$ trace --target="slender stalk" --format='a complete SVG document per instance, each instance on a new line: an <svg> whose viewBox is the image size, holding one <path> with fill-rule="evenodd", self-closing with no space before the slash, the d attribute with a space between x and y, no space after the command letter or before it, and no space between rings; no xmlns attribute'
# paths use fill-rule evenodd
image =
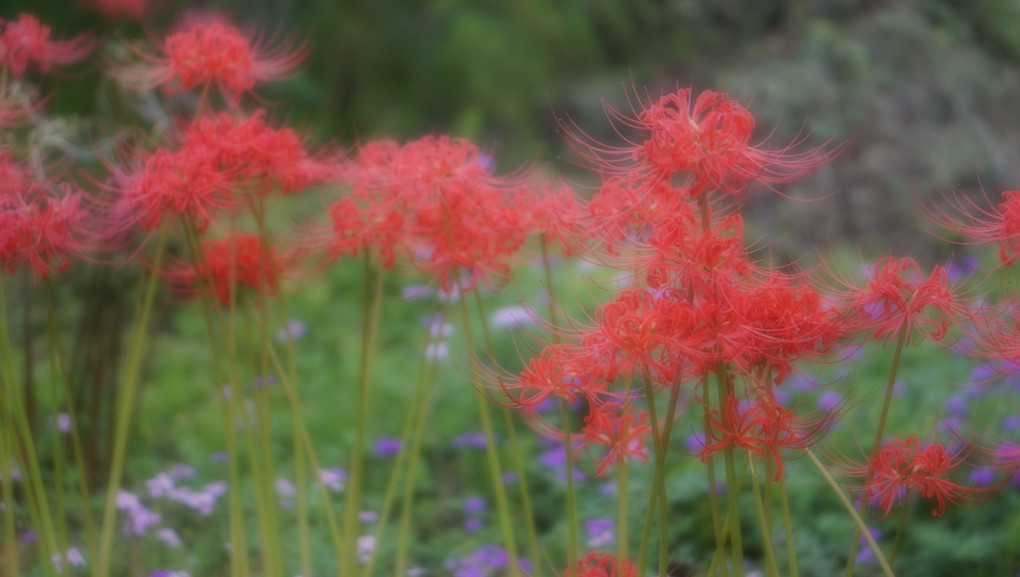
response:
<svg viewBox="0 0 1020 577"><path fill-rule="evenodd" d="M360 520L358 514L360 510L362 494L365 435L369 406L369 395L376 337L378 330L383 288L384 268L380 265L376 266L376 275L372 274L372 261L370 251L365 251L363 258L363 275L364 279L363 296L365 313L362 324L362 345L357 396L356 433L351 462L347 501L345 505L344 530L346 548L344 558L344 575L355 575L357 571L357 541L360 531Z"/></svg>
<svg viewBox="0 0 1020 577"><path fill-rule="evenodd" d="M751 473L751 484L761 531L763 546L765 550L765 559L767 574L773 577L780 577L780 575L772 542L772 538L771 529L766 511L753 460L753 456L748 452L747 458Z"/></svg>
<svg viewBox="0 0 1020 577"><path fill-rule="evenodd" d="M629 470L626 459L617 463L616 469L617 477L617 498L618 504L616 529L617 537L617 559L627 559L629 551L628 525L629 517L628 511L629 481Z"/></svg>
<svg viewBox="0 0 1020 577"><path fill-rule="evenodd" d="M404 475L404 468L411 452L408 449L412 441L412 437L419 412L417 408L422 407L422 414L428 402L428 398L425 394L426 369L432 365L423 354L420 358L416 374L415 384L402 430L400 450L397 455L388 480L374 538L376 543L381 543L397 491L398 482ZM377 557L375 549L370 554L361 572L361 577L371 577ZM426 349L436 340L430 330L427 337ZM447 306L444 302L438 317L442 319L446 317ZM429 318L433 318L439 303L435 301L433 305Z"/></svg>
<svg viewBox="0 0 1020 577"><path fill-rule="evenodd" d="M229 485L228 500L231 553L230 557L231 577L247 577L249 573L247 550L247 539L241 495L241 485L238 458L239 453L236 426L238 419L235 403L220 390L216 395L220 399L224 422L228 457L228 475ZM219 305L211 296L212 287L210 279L203 279L206 284L202 291L201 308L209 339L215 382L222 383L221 362L223 354L220 350L221 343L216 333L217 323L222 331L226 330ZM197 266L203 259L196 232L190 221L184 221L185 240L191 261ZM233 397L235 388L229 385L230 397Z"/></svg>
<svg viewBox="0 0 1020 577"><path fill-rule="evenodd" d="M14 511L16 505L13 492L13 471L11 467L12 460L8 448L8 429L6 424L10 422L9 411L7 410L6 393L0 400L3 404L1 413L3 424L0 428L0 478L0 490L2 490L2 500L4 507L4 551L3 556L5 569L5 573L13 577L18 577L20 573L18 550L15 528ZM0 391L9 386L6 378L0 376L3 380L4 386Z"/></svg>
<svg viewBox="0 0 1020 577"><path fill-rule="evenodd" d="M882 443L893 391L902 353L908 334L909 325L904 322L898 333L893 357L875 437L869 459L869 464L865 482L865 487L872 482L874 472L870 464L876 458L882 447ZM861 533L856 528L851 543L846 569L846 577L852 577L854 570ZM862 501L858 510L858 514L864 514L867 505L866 501Z"/></svg>
<svg viewBox="0 0 1020 577"><path fill-rule="evenodd" d="M73 455L78 473L78 487L82 505L84 524L86 535L86 545L89 557L94 559L96 554L96 539L94 522L90 502L90 496L87 470L85 465L75 407L73 392L67 374L58 335L52 285L48 278L44 278L42 283L44 291L47 313L47 321L50 344L51 357L59 378L63 385L68 417L70 421Z"/></svg>
<svg viewBox="0 0 1020 577"><path fill-rule="evenodd" d="M496 445L488 404L483 395L476 393L477 405L483 430L487 440L486 449L490 478L497 504L497 511L501 532L508 555L509 572L512 577L518 577L520 573L520 566L518 561L517 548L506 492L503 479L498 449ZM465 297L465 292L461 286L459 301L466 342L470 344L474 342L474 338ZM472 353L471 358L473 363L478 363L478 357Z"/></svg>
<svg viewBox="0 0 1020 577"><path fill-rule="evenodd" d="M897 528L889 558L889 563L891 567L894 564L901 542L907 521L910 501L910 493L908 492L903 504L902 504L897 526Z"/></svg>
<svg viewBox="0 0 1020 577"><path fill-rule="evenodd" d="M0 274L0 355L2 355L5 385L7 392L5 407L8 414L5 423L14 422L10 431L11 441L16 459L26 483L25 490L31 521L40 533L40 547L46 560L42 563L44 575L55 576L55 567L47 560L59 553L54 529L38 460L31 420L20 388L15 381L13 369L13 358L9 337L6 298L4 288L5 275ZM5 481L10 481L10 475L5 475Z"/></svg>
<svg viewBox="0 0 1020 577"><path fill-rule="evenodd" d="M426 363L423 380L423 389L419 403L419 411L416 419L411 450L409 454L404 489L402 497L401 516L399 525L395 563L394 577L405 577L408 543L413 504L417 464L420 456L425 424L428 414L428 404L434 384L434 378L437 365L437 360L434 354ZM439 322L442 323L445 317L441 315Z"/></svg>
<svg viewBox="0 0 1020 577"><path fill-rule="evenodd" d="M743 556L743 549L738 499L739 493L734 490L727 490L727 498L729 505L730 529L731 533L730 538L732 546L732 557L735 575L740 576L745 575ZM730 395L726 367L721 361L717 366L716 373L720 412L724 428L729 430L731 426L728 413L725 409ZM732 447L727 447L724 451L724 455L727 483L727 487L736 487L735 455Z"/></svg>
<svg viewBox="0 0 1020 577"><path fill-rule="evenodd" d="M140 316L132 327L123 381L117 405L114 448L111 463L108 487L105 504L97 565L95 574L104 577L110 574L114 527L116 516L116 497L120 487L123 471L132 413L137 392L143 359L142 353L147 343L148 330L159 274L159 269L166 247L167 229L165 225L158 233L157 243L153 265L144 290L144 298Z"/></svg>
<svg viewBox="0 0 1020 577"><path fill-rule="evenodd" d="M783 516L786 545L790 577L799 577L792 520L788 499L785 476L778 481L779 487L781 505Z"/></svg>
<svg viewBox="0 0 1020 577"><path fill-rule="evenodd" d="M716 545L716 555L720 557L725 556L725 548L726 538L721 519L721 514L719 507L715 475L714 456L709 456L706 466L708 481L708 495L713 524L713 529ZM702 377L703 420L705 440L707 444L711 434L708 417L710 410L710 387L708 372ZM728 577L729 573L728 567L724 562L721 566L723 577ZM715 574L710 572L710 576Z"/></svg>
<svg viewBox="0 0 1020 577"><path fill-rule="evenodd" d="M655 455L655 468L653 476L653 484L644 520L641 543L637 565L639 574L643 574L646 569L652 520L655 512L659 513L660 520L659 543L659 574L664 575L668 558L667 506L665 497L664 464L672 426L674 421L679 392L679 381L672 384L666 419L662 430L659 429L654 392L651 385L651 380L645 374L645 392L648 403L650 420L652 425L653 448Z"/></svg>
<svg viewBox="0 0 1020 577"><path fill-rule="evenodd" d="M529 549L532 559L538 561L540 553L529 488L522 452L519 447L514 416L510 408L503 406L501 410L508 435L514 465L522 511L528 535ZM495 349L494 343L488 323L485 308L479 291L473 291L475 298L481 328L488 351L492 354ZM541 577L541 563L535 562L533 568L532 577ZM570 488L568 484L568 502L570 499ZM573 463L569 463L567 467L572 467ZM576 510L573 517L576 519Z"/></svg>
<svg viewBox="0 0 1020 577"><path fill-rule="evenodd" d="M891 567L868 529L861 516L839 486L835 480L810 449L805 449L806 454L827 483L834 492L853 519L859 531L865 538L872 550L883 572L886 577L895 577Z"/></svg>

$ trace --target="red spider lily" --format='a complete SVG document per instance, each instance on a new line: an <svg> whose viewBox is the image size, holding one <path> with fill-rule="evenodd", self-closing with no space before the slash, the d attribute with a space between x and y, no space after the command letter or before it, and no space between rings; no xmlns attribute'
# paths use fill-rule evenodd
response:
<svg viewBox="0 0 1020 577"><path fill-rule="evenodd" d="M587 218L587 212L580 199L572 188L564 184L556 185L547 182L532 186L522 187L515 190L512 199L522 213L526 214L528 227L548 242L554 241L560 245L565 255L569 257L580 253L592 236L592 231Z"/></svg>
<svg viewBox="0 0 1020 577"><path fill-rule="evenodd" d="M604 180L597 194L588 202L587 207L593 221L592 227L601 236L600 240L610 254L615 254L616 245L622 241L630 242L647 237L649 229L659 221L675 217L695 219L687 202L685 190L673 188L666 181L650 179L633 173L627 173L620 175L614 175Z"/></svg>
<svg viewBox="0 0 1020 577"><path fill-rule="evenodd" d="M876 504L883 512L883 518L888 515L896 502L906 497L909 491L915 491L925 499L935 499L936 505L932 512L933 517L943 515L948 503L959 504L965 501L975 501L975 494L988 488L965 487L947 478L949 473L967 461L970 452L964 449L951 453L940 443L933 443L922 449L920 441L911 435L904 440L895 440L887 443L869 463L845 466L848 477L872 480L859 487L865 499Z"/></svg>
<svg viewBox="0 0 1020 577"><path fill-rule="evenodd" d="M784 472L782 449L803 450L817 443L836 417L835 413L828 414L819 419L815 419L799 416L779 404L768 388L761 388L754 403L744 409L736 397L727 398L724 416L718 409L711 410L707 416L709 436L700 454L702 462L707 462L711 456L730 448L742 448L762 458L768 453L777 466L774 480L779 480Z"/></svg>
<svg viewBox="0 0 1020 577"><path fill-rule="evenodd" d="M800 139L779 150L765 150L750 143L755 122L748 110L722 92L704 91L693 102L690 89L681 89L646 106L631 119L610 108L608 114L639 134L626 146L616 149L587 141L586 137L575 138L586 149L585 154L602 171L611 174L634 172L667 181L674 180L675 175L686 176L686 192L693 198L714 190L736 195L742 194L750 183L755 181L770 185L792 181L831 159L834 153L821 147L800 152L793 151L804 141Z"/></svg>
<svg viewBox="0 0 1020 577"><path fill-rule="evenodd" d="M182 150L193 150L208 157L214 166L237 181L238 191L242 186L262 194L277 189L286 195L336 178L340 171L340 160L334 153L308 154L302 140L294 130L288 128L276 129L266 125L264 110L259 110L247 118L223 113L200 118L189 125L183 135Z"/></svg>
<svg viewBox="0 0 1020 577"><path fill-rule="evenodd" d="M277 291L285 266L272 246L264 246L259 236L240 233L224 239L208 239L202 242L201 259L198 263L182 266L165 274L173 284L202 290L210 287L219 302L226 305L230 302L232 285L239 290L247 287L259 295L274 295Z"/></svg>
<svg viewBox="0 0 1020 577"><path fill-rule="evenodd" d="M931 203L925 207L926 214L932 222L960 234L974 244L986 244L995 243L1000 245L999 258L1004 265L1011 265L1020 251L1020 190L1007 190L1002 193L1002 200L994 209L982 206L970 198L957 194L943 195L947 206L941 206Z"/></svg>
<svg viewBox="0 0 1020 577"><path fill-rule="evenodd" d="M830 353L830 346L847 332L838 310L825 306L819 294L810 286L799 282L791 276L773 272L762 282L752 286L738 298L730 300L728 324L743 327L733 360L746 371L755 366L770 366L775 382L782 382L792 369L792 364L806 355Z"/></svg>
<svg viewBox="0 0 1020 577"><path fill-rule="evenodd" d="M564 570L563 575L573 575L577 577L637 577L637 572L632 563L626 559L617 559L616 555L608 554L600 555L592 551L577 561L577 567L573 570Z"/></svg>
<svg viewBox="0 0 1020 577"><path fill-rule="evenodd" d="M116 75L130 87L143 90L159 86L168 93L189 91L198 87L204 88L214 84L226 95L235 100L261 83L283 80L291 76L308 52L306 45L295 48L286 45L274 47L267 46L259 39L243 33L231 24L219 20L207 23L198 23L185 30L171 34L163 40L156 55L138 52L142 62L119 70Z"/></svg>
<svg viewBox="0 0 1020 577"><path fill-rule="evenodd" d="M917 336L939 342L945 337L950 326L963 318L967 311L948 284L946 269L935 265L927 279L922 279L919 266L912 258L885 257L876 263L866 288L852 288L841 295L852 316L844 321L872 331L876 339L884 340L905 330L911 343Z"/></svg>
<svg viewBox="0 0 1020 577"><path fill-rule="evenodd" d="M647 411L640 411L635 418L634 410L622 409L618 404L604 404L600 406L594 406L585 418L580 448L596 445L606 447L607 451L597 466L595 474L599 477L603 476L609 467L629 458L637 458L643 463L647 462L648 454L644 437L651 433L651 428L647 423L648 415Z"/></svg>
<svg viewBox="0 0 1020 577"><path fill-rule="evenodd" d="M413 266L436 279L445 290L455 287L469 291L479 281L506 278L510 272L510 262L527 236L526 220L509 201L513 186L489 173L486 162L478 148L466 140L458 139L427 137L404 145L394 160L391 176L383 180L395 190L395 199L406 207L408 245ZM468 274L466 282L462 276Z"/></svg>
<svg viewBox="0 0 1020 577"><path fill-rule="evenodd" d="M85 197L81 192L72 192L68 186L49 188L41 184L31 184L20 191L0 191L0 262L8 274L12 274L23 265L27 265L36 277L44 279L56 272L63 272L69 267L72 259L83 255L89 248L87 226L91 217L83 205Z"/></svg>
<svg viewBox="0 0 1020 577"><path fill-rule="evenodd" d="M354 198L346 197L331 205L329 210L332 221L332 230L327 241L327 251L330 258L338 258L345 255L356 256L362 251L369 251L376 255L383 267L388 268L394 265L398 251L402 250L405 220L401 212L391 205L386 205L359 207Z"/></svg>
<svg viewBox="0 0 1020 577"><path fill-rule="evenodd" d="M185 148L177 151L160 149L144 160L144 164L132 174L120 174L115 178L116 185L112 187L116 199L109 213L109 229L123 231L136 223L148 230L156 230L169 219L182 217L194 222L200 231L204 230L216 214L237 204L237 199L232 195L233 183L229 175L221 171L207 151Z"/></svg>
<svg viewBox="0 0 1020 577"><path fill-rule="evenodd" d="M587 359L583 350L577 347L561 344L546 346L539 356L531 360L519 376L511 378L496 378L497 382L509 399L511 406L523 409L527 418L532 419L536 417L535 412L543 402L550 398L554 398L572 403L583 397L591 405L599 405L601 396L605 393L605 383L597 379L590 378L586 369Z"/></svg>
<svg viewBox="0 0 1020 577"><path fill-rule="evenodd" d="M50 27L42 24L39 19L32 15L23 13L15 20L0 20L0 69L5 68L16 78L23 77L31 64L38 72L46 74L54 64L58 66L74 63L86 57L92 49L92 41L85 35L68 40L58 41L50 39Z"/></svg>

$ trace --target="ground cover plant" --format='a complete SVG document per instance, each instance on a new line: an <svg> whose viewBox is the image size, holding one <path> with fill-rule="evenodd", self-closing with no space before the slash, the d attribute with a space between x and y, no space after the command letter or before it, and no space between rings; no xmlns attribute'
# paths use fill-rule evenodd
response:
<svg viewBox="0 0 1020 577"><path fill-rule="evenodd" d="M828 246L791 262L772 257L767 238L747 239L742 215L752 194L772 195L852 147L853 141L763 138L749 107L718 91L677 88L657 94L633 88L628 110L605 108L615 141L602 141L568 118L560 120L563 135L596 184L580 187L548 170L500 167L486 149L463 138L429 134L413 140L366 139L353 148L311 142L258 93L263 85L288 78L315 47L247 31L217 14L144 39L112 43L88 36L65 38L31 14L0 20L0 361L0 484L4 575L685 575L1004 575L1020 570L1018 506L1017 371L1020 343L1011 274L1018 248L1020 192L933 191L917 201L930 233L958 246L988 247L986 256L926 266L903 254L868 261ZM148 112L96 141L95 162L85 166L46 114L46 75L90 61ZM83 300L70 280L84 271L109 292L105 302Z"/></svg>

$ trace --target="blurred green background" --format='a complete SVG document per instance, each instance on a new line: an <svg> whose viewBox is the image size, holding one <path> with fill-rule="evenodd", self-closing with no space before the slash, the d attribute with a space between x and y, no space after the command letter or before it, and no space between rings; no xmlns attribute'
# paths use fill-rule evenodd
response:
<svg viewBox="0 0 1020 577"><path fill-rule="evenodd" d="M1014 0L785 1L609 0L442 0L338 1L228 0L204 3L156 0L144 26L128 21L106 21L83 8L69 11L66 0L9 1L11 11L30 7L63 34L87 30L101 36L157 38L188 10L222 10L277 41L308 42L312 50L302 74L287 83L267 86L259 92L286 118L325 139L336 138L346 144L379 136L413 139L425 133L451 133L475 140L497 158L501 173L527 162L570 174L582 172L559 132L557 118L574 122L605 143L619 142L603 111L604 102L628 112L637 93L644 101L680 87L722 90L748 106L759 121L759 136L778 148L807 133L812 143L847 143L837 161L785 190L793 197L827 198L820 203L790 203L771 195L759 195L752 206L753 220L773 239L773 249L794 254L836 240L852 240L868 254L910 253L921 259L944 256L913 222L917 197L952 188L995 195L1016 183L1020 81L1020 4ZM88 78L73 82L61 79L50 108L82 114L98 102Z"/></svg>

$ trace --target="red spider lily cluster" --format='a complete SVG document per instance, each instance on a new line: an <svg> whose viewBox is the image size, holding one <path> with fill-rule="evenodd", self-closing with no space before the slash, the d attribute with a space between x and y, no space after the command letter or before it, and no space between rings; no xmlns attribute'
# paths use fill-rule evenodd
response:
<svg viewBox="0 0 1020 577"><path fill-rule="evenodd" d="M564 575L574 575L578 577L637 577L637 571L629 560L617 558L610 554L590 553L578 560L576 569L564 571Z"/></svg>

